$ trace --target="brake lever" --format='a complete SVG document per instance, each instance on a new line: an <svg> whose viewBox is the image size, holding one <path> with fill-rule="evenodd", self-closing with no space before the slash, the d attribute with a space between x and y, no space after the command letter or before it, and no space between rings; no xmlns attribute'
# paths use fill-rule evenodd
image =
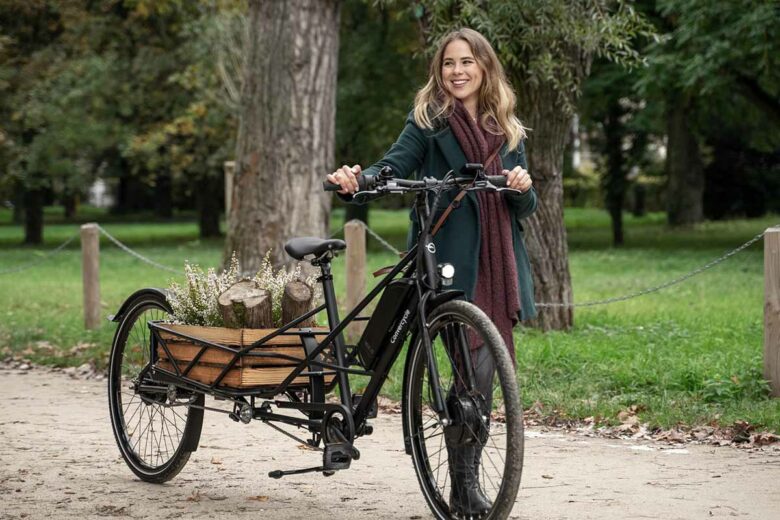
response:
<svg viewBox="0 0 780 520"><path fill-rule="evenodd" d="M381 194L382 193L376 190L371 190L369 191L360 191L353 194L353 200L359 197L360 196L377 195Z"/></svg>

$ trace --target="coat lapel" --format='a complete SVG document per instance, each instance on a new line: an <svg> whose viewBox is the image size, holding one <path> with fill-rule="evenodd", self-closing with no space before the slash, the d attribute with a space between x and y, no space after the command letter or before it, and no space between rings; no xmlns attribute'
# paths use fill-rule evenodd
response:
<svg viewBox="0 0 780 520"><path fill-rule="evenodd" d="M446 161L449 169L454 170L455 175L459 174L462 167L466 162L465 156L450 127L449 126L433 136ZM436 172L436 177L442 177L447 172Z"/></svg>

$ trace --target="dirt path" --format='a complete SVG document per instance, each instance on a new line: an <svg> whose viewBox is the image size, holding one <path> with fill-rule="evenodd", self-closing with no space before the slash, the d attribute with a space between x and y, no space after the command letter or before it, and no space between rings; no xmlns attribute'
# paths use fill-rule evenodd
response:
<svg viewBox="0 0 780 520"><path fill-rule="evenodd" d="M319 463L318 453L298 449L293 442L261 424L240 425L219 414L206 414L201 445L181 474L166 485L150 485L137 480L120 458L108 420L105 382L75 380L58 373L0 371L0 518L95 518L109 516L139 518L320 519L337 515L341 518L404 519L430 518L409 459L402 450L400 416L384 414L374 421L375 434L357 441L363 457L349 469L327 479L316 473L275 480L266 477L269 470L310 466ZM749 452L727 447L684 446L673 449L667 445L598 439L532 430L527 433L524 477L513 519L617 519L780 518L780 494L776 493L780 474L780 448Z"/></svg>

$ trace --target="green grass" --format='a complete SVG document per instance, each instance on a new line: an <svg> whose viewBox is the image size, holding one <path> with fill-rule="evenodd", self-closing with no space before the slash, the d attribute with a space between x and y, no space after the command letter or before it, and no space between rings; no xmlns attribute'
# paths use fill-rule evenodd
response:
<svg viewBox="0 0 780 520"><path fill-rule="evenodd" d="M614 422L619 411L633 404L641 408L640 418L654 426L693 425L717 422L726 426L739 419L780 433L780 401L768 398L767 384L762 380L763 326L763 254L760 242L725 263L678 286L630 301L576 310L574 331L543 334L526 328L516 332L518 371L526 407L538 401L545 413L565 418L597 417L601 422ZM640 219L626 217L626 248L611 248L608 216L599 210L567 209L566 214L575 302L626 294L669 280L707 262L780 221L777 217L703 224L691 230L671 231L664 226L663 215L652 214ZM67 250L31 269L20 273L0 274L0 345L42 363L74 366L92 358L103 365L115 326L105 321L97 332L82 329L80 252L76 241ZM181 267L185 259L206 266L219 264L222 241L198 241L196 224L184 221L161 224L112 222L95 213L89 216L105 224L106 229L133 248L166 266ZM125 297L141 286L166 286L173 276L136 260L104 241L101 246L101 291L104 314L114 313ZM0 210L0 271L33 260L78 231L78 225L52 222L46 226L44 247L19 247L21 228L8 224L10 216ZM407 213L372 210L370 226L399 249L405 248ZM369 238L369 270L397 261ZM400 391L402 363L398 363L383 391L397 397ZM334 265L338 294L343 294L343 259L339 258ZM337 211L332 219L333 232L341 228L344 214Z"/></svg>

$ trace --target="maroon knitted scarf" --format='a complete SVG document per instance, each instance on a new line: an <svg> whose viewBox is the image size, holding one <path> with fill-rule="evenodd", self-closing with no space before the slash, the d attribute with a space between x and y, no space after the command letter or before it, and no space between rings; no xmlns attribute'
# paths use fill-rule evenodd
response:
<svg viewBox="0 0 780 520"><path fill-rule="evenodd" d="M517 322L520 309L520 299L517 270L514 252L510 215L504 199L500 193L477 192L481 238L477 281L474 296L474 302L494 322L506 344L514 362L515 356L512 329ZM505 137L487 132L478 122L473 120L461 101L455 99L455 108L449 119L450 126L468 161L472 163L485 163L494 151L503 145ZM500 155L498 154L485 171L486 175L500 175L503 170ZM481 346L472 344L472 349Z"/></svg>

